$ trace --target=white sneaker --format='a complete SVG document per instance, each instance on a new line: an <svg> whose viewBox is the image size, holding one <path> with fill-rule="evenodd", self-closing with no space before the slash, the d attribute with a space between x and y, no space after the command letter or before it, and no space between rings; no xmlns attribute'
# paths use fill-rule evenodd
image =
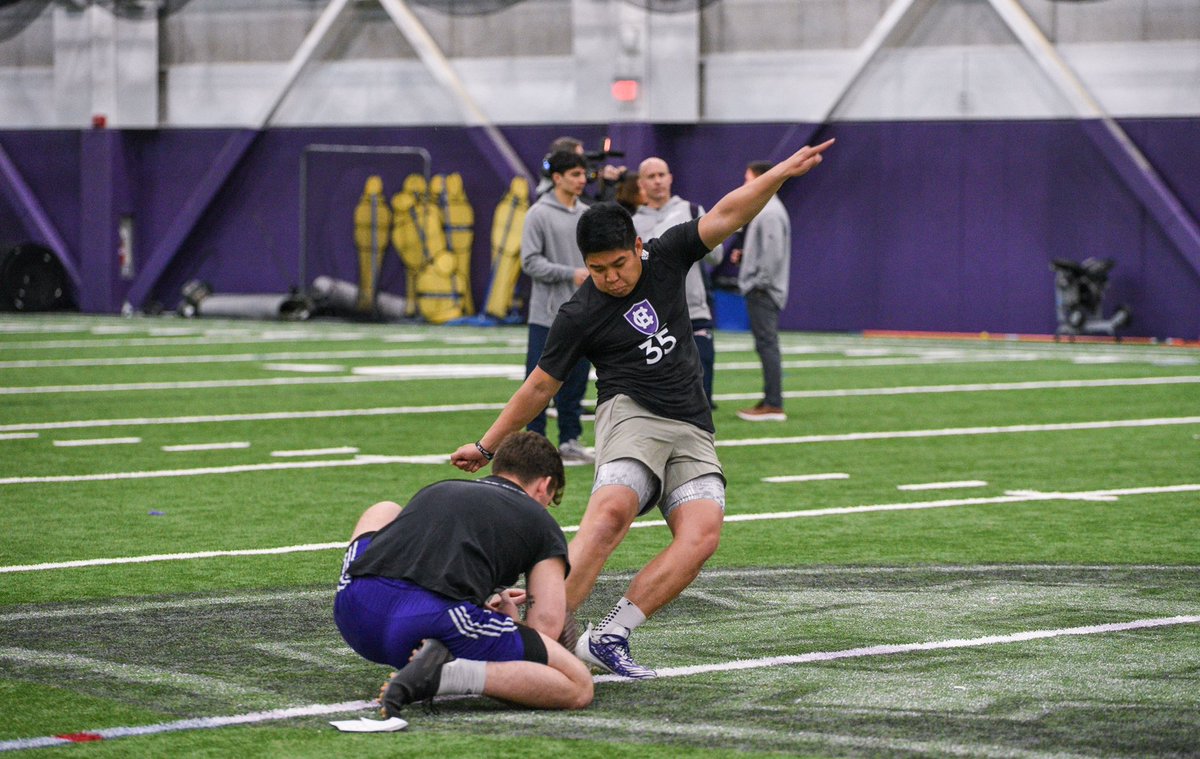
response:
<svg viewBox="0 0 1200 759"><path fill-rule="evenodd" d="M628 638L613 634L594 636L590 623L585 632L579 639L575 647L575 655L586 663L607 672L620 676L633 679L651 679L657 677L656 671L635 663L630 654Z"/></svg>
<svg viewBox="0 0 1200 759"><path fill-rule="evenodd" d="M559 446L559 451L564 463L592 464L595 460L594 456L590 453L576 440L567 440Z"/></svg>

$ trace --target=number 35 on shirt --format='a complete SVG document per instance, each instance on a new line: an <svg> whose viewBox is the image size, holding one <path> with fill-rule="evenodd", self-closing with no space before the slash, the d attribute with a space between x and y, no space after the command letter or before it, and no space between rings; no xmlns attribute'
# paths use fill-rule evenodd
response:
<svg viewBox="0 0 1200 759"><path fill-rule="evenodd" d="M646 364L652 365L657 363L676 346L677 340L674 336L670 335L666 327L637 346L646 353Z"/></svg>

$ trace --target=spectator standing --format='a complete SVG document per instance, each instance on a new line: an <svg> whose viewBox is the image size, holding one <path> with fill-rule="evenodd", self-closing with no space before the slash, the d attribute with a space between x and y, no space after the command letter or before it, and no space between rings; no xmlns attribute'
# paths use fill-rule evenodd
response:
<svg viewBox="0 0 1200 759"><path fill-rule="evenodd" d="M702 215L706 211L703 207L672 194L673 176L666 161L658 157L650 157L641 162L637 175L644 202L633 216L635 230L644 243L659 237L669 228ZM701 261L694 263L686 276L686 298L695 341L700 357L705 395L711 408L715 408L713 401L713 378L715 358L714 323L704 265L718 265L723 257L723 247L717 244Z"/></svg>
<svg viewBox="0 0 1200 759"><path fill-rule="evenodd" d="M791 242L790 218L781 201L773 194L761 212L747 225L743 248L730 254L733 263L739 264L738 287L746 302L747 312L756 350L762 366L764 394L762 400L753 407L737 411L738 418L748 421L786 421L782 400L782 369L778 335L780 314L786 303L788 295ZM743 183L749 184L772 168L771 162L757 161L747 165Z"/></svg>
<svg viewBox="0 0 1200 759"><path fill-rule="evenodd" d="M557 151L546 160L554 190L541 196L531 207L526 217L521 241L521 266L532 282L528 321L526 375L532 373L542 355L549 329L559 309L589 276L576 243L576 225L587 206L579 199L587 182L585 157L575 152ZM554 397L559 433L559 449L564 461L571 463L591 463L594 459L581 443L581 402L587 388L590 364L582 358L565 377L561 388ZM546 414L543 408L528 424L527 430L546 435Z"/></svg>

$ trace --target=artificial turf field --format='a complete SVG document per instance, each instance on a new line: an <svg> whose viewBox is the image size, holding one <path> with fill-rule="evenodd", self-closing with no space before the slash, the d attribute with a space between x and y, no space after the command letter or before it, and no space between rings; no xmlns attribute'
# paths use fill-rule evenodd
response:
<svg viewBox="0 0 1200 759"><path fill-rule="evenodd" d="M360 511L377 500L403 500L429 481L461 475L444 457L485 430L522 375L525 329L9 316L0 324L0 749L99 756L437 756L722 757L780 754L808 756L1197 756L1200 746L1200 348L784 334L787 422L750 424L733 413L757 400L761 374L747 334L719 333L715 415L719 449L730 484L722 548L692 588L635 633L634 655L662 675L648 682L598 681L594 705L579 713L537 713L482 699L443 700L434 714L410 707L407 732L356 736L337 733L327 720L365 715L387 669L360 660L341 643L329 611L343 543ZM666 544L666 529L653 513L641 519L612 559L583 616L595 618L620 596L633 571ZM569 532L581 517L593 470L572 466L558 520Z"/></svg>

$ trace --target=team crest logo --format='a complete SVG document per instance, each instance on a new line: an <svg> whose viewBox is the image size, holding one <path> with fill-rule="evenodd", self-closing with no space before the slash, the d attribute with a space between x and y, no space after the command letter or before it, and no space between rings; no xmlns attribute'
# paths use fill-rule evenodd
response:
<svg viewBox="0 0 1200 759"><path fill-rule="evenodd" d="M659 329L659 319L653 307L648 300L644 299L631 307L624 315L625 319L639 332L646 335L654 335Z"/></svg>

